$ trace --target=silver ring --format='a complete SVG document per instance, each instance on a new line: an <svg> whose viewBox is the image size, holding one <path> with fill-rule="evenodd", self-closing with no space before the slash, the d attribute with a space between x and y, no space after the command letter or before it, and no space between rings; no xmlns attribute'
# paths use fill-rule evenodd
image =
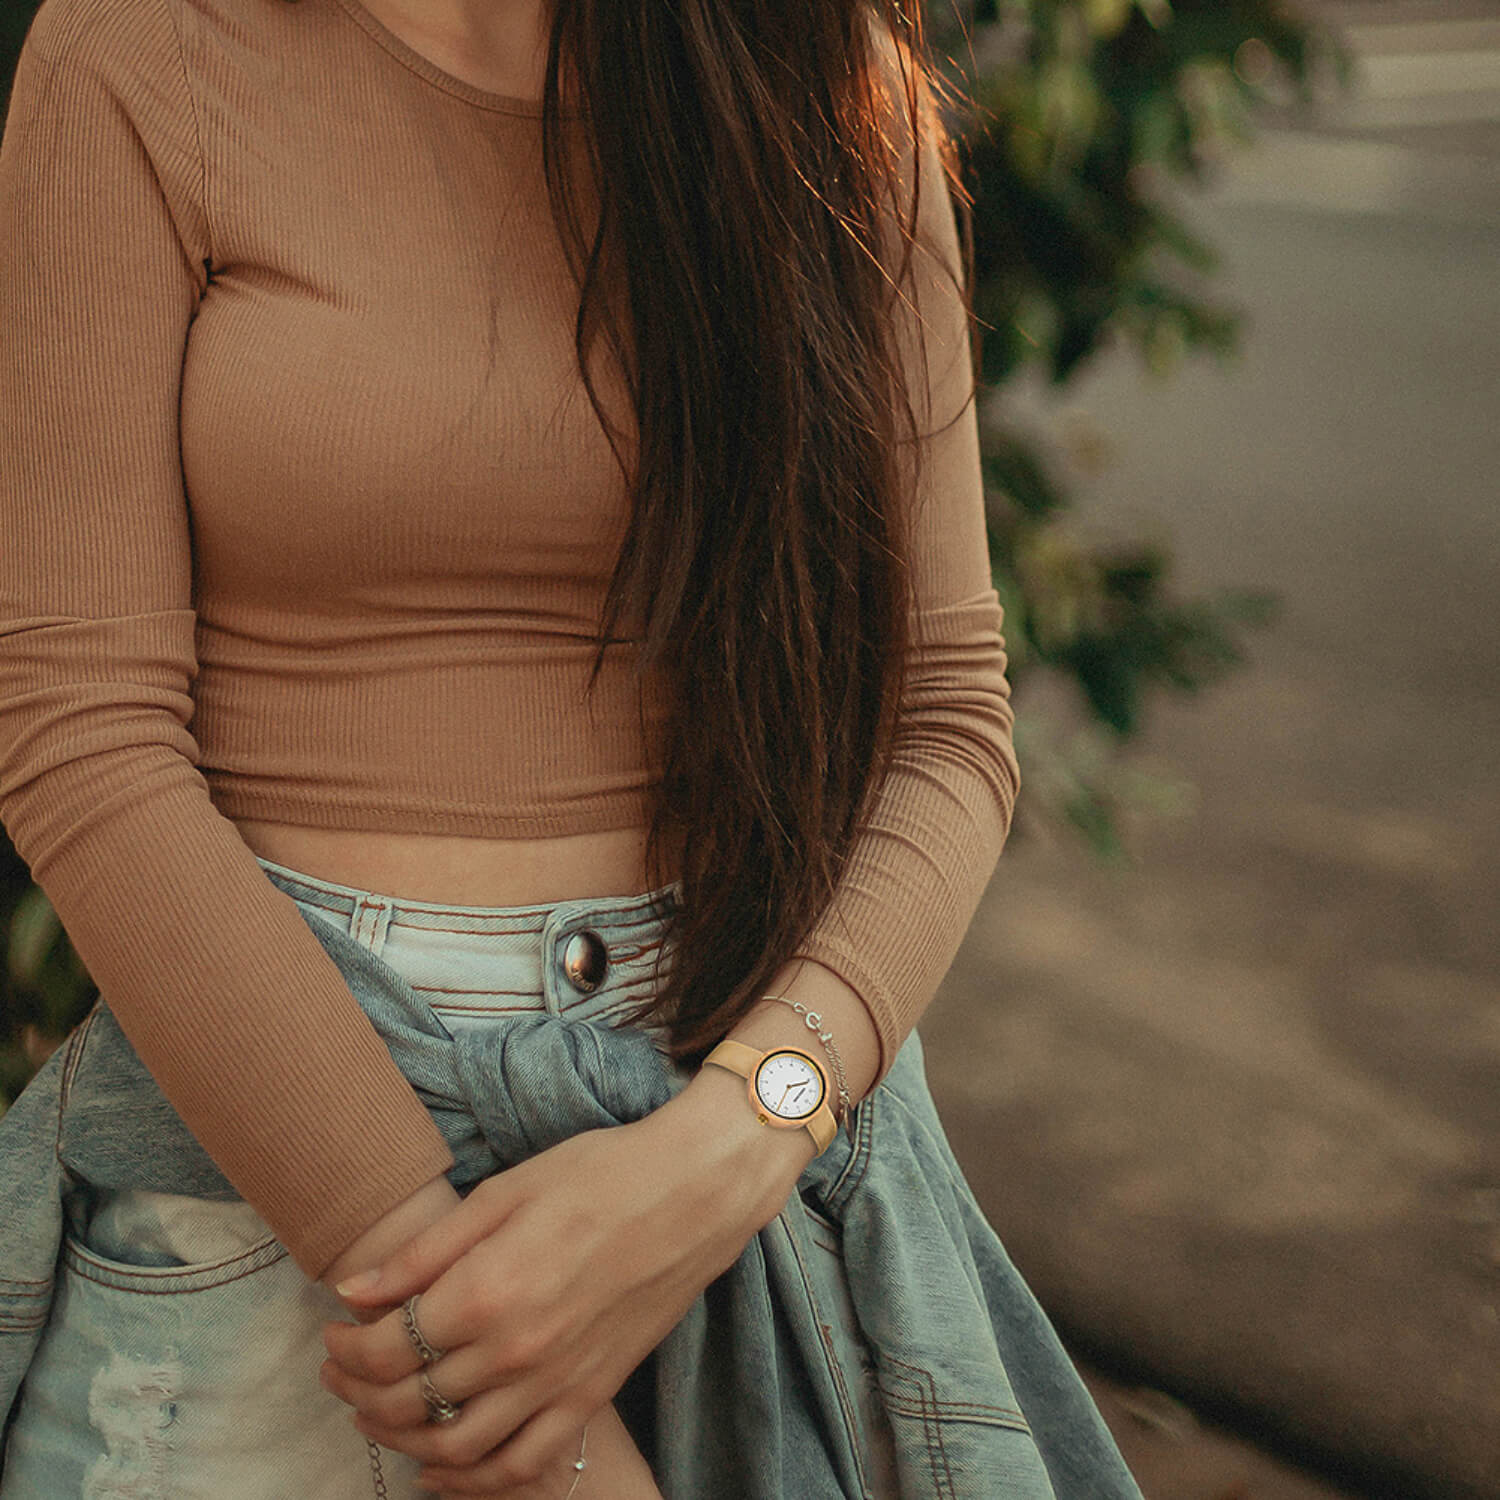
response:
<svg viewBox="0 0 1500 1500"><path fill-rule="evenodd" d="M408 1338L425 1366L434 1362L448 1352L431 1346L421 1333L416 1320L416 1305L420 1294L413 1294L402 1306L402 1317Z"/></svg>
<svg viewBox="0 0 1500 1500"><path fill-rule="evenodd" d="M462 1404L451 1402L438 1391L424 1367L419 1376L422 1395L427 1408L429 1422L440 1424L453 1421L461 1415Z"/></svg>

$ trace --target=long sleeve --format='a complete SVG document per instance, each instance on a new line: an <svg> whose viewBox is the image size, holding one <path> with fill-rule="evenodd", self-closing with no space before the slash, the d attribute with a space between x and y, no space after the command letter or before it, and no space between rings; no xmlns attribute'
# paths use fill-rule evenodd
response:
<svg viewBox="0 0 1500 1500"><path fill-rule="evenodd" d="M898 343L910 378L921 452L909 557L914 610L906 680L891 769L856 840L833 900L795 956L814 958L837 974L860 996L880 1036L880 1066L872 1087L884 1077L954 958L1005 844L1019 783L999 597L992 584L986 543L981 466L967 319L955 279L962 272L958 233L934 138L929 130L923 136L913 304L898 314ZM924 386L918 342L926 347L928 383Z"/></svg>
<svg viewBox="0 0 1500 1500"><path fill-rule="evenodd" d="M212 272L211 229L194 111L172 15L162 3L117 7L105 0L47 0L23 46L0 157L0 817L140 1057L196 1137L310 1275L317 1275L366 1226L453 1162L441 1136L292 901L271 885L235 827L211 802L191 724L196 667L192 543L178 437L181 376L189 329Z"/></svg>

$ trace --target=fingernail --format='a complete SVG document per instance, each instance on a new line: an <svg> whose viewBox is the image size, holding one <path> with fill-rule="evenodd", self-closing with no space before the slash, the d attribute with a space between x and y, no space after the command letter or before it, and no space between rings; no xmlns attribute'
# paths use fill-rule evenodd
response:
<svg viewBox="0 0 1500 1500"><path fill-rule="evenodd" d="M378 1268L359 1273L336 1284L335 1289L340 1296L352 1296L371 1290L379 1282L381 1272Z"/></svg>

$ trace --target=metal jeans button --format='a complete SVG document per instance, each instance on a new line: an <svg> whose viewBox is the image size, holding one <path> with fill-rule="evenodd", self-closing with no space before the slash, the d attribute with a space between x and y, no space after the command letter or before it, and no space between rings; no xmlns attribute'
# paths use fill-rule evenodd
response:
<svg viewBox="0 0 1500 1500"><path fill-rule="evenodd" d="M587 929L571 934L564 947L562 957L563 966L569 980L580 992L589 993L597 989L604 979L608 961L606 945L596 932Z"/></svg>

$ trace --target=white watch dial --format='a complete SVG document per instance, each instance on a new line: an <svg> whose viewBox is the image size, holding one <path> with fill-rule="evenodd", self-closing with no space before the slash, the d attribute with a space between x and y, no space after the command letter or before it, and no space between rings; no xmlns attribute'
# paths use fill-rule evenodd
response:
<svg viewBox="0 0 1500 1500"><path fill-rule="evenodd" d="M805 1056L791 1051L773 1051L765 1057L757 1067L754 1078L755 1093L761 1104L771 1113L782 1119L801 1120L810 1117L824 1100L825 1086L822 1074Z"/></svg>

